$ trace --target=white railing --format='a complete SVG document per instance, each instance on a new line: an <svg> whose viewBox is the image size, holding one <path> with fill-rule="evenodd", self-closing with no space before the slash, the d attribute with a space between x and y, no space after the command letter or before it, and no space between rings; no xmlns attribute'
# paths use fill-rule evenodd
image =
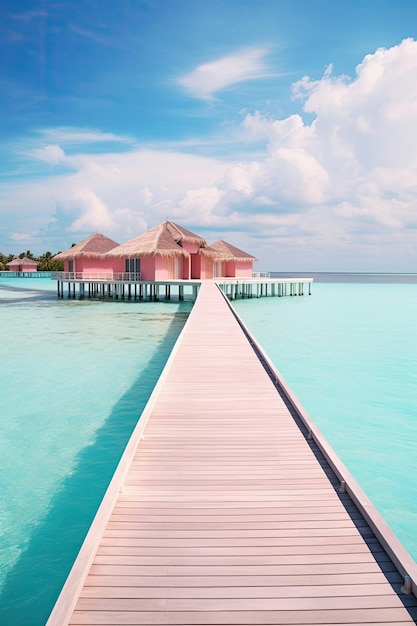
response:
<svg viewBox="0 0 417 626"><path fill-rule="evenodd" d="M113 276L113 280L120 281L140 281L141 279L141 273L139 272L124 272L122 273L114 273Z"/></svg>
<svg viewBox="0 0 417 626"><path fill-rule="evenodd" d="M51 279L65 281L77 281L81 282L92 281L122 281L124 282L141 281L141 274L137 272L115 272L109 271L107 272L51 272Z"/></svg>
<svg viewBox="0 0 417 626"><path fill-rule="evenodd" d="M0 278L13 278L20 277L41 278L50 277L51 273L50 271L45 271L39 270L41 271L0 271Z"/></svg>

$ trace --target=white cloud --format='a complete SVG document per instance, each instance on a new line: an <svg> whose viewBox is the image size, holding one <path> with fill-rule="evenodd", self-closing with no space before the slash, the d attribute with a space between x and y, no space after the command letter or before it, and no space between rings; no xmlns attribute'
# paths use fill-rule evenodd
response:
<svg viewBox="0 0 417 626"><path fill-rule="evenodd" d="M32 155L37 159L44 161L51 165L55 165L65 160L65 152L60 146L56 145L49 145L42 148L32 151Z"/></svg>
<svg viewBox="0 0 417 626"><path fill-rule="evenodd" d="M251 197L254 193L254 180L259 171L259 164L255 162L256 163L244 164L237 164L228 170L222 180L222 187L229 192L236 192L243 197Z"/></svg>
<svg viewBox="0 0 417 626"><path fill-rule="evenodd" d="M209 219L218 212L221 206L220 202L224 194L224 192L216 187L207 187L185 191L184 198L179 201L178 206L180 215L187 216L193 215L200 221L206 224Z"/></svg>
<svg viewBox="0 0 417 626"><path fill-rule="evenodd" d="M417 92L416 88L417 62L417 41L407 39L400 44L389 49L380 49L366 56L362 63L357 66L355 80L350 80L345 77L334 77L328 72L320 81L310 81L307 77L295 85L294 90L298 96L305 99L304 110L317 116L316 127L318 139L327 142L329 158L333 157L335 148L354 158L359 165L365 168L380 166L396 167L400 164L406 166L416 162L417 123Z"/></svg>
<svg viewBox="0 0 417 626"><path fill-rule="evenodd" d="M12 233L11 238L13 241L20 242L31 242L33 239L33 234L24 233L20 233L16 232L17 233Z"/></svg>
<svg viewBox="0 0 417 626"><path fill-rule="evenodd" d="M70 202L71 205L75 205L80 211L80 215L70 226L68 230L72 232L95 231L99 231L103 230L107 232L113 227L113 221L108 208L100 198L90 189L80 189L74 193L73 197Z"/></svg>
<svg viewBox="0 0 417 626"><path fill-rule="evenodd" d="M72 168L69 173L26 181L24 185L11 182L3 186L3 194L0 198L0 212L3 218L0 222L0 251L15 250L10 234L10 223L14 231L28 233L28 238L41 249L61 250L93 232L99 231L121 242L142 232L160 222L180 215L183 223L200 218L202 208L208 216L215 202L209 200L210 192L206 192L224 173L231 164L209 158L169 151L156 150L134 150L123 153L85 154L81 153L66 156L66 162ZM223 192L216 191L216 198Z"/></svg>
<svg viewBox="0 0 417 626"><path fill-rule="evenodd" d="M150 187L144 187L144 188L140 190L139 194L141 195L146 206L148 206L151 204L154 197L154 193L148 188Z"/></svg>
<svg viewBox="0 0 417 626"><path fill-rule="evenodd" d="M247 48L235 53L201 65L191 72L177 81L193 96L200 99L211 99L215 93L238 83L250 80L262 78L269 75L265 60L267 53L266 48Z"/></svg>
<svg viewBox="0 0 417 626"><path fill-rule="evenodd" d="M117 135L112 133L100 131L99 129L91 129L61 126L63 127L54 127L43 129L39 133L40 137L46 142L74 146L89 144L111 143L134 144L133 138L123 135Z"/></svg>

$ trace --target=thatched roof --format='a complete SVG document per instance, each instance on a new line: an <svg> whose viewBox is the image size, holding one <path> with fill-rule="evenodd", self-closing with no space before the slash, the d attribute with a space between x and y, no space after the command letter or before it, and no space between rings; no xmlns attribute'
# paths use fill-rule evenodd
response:
<svg viewBox="0 0 417 626"><path fill-rule="evenodd" d="M36 265L37 267L38 263L35 261L25 256L26 257L20 258L16 258L6 264L9 267L13 266L11 267L22 265L29 265L27 264Z"/></svg>
<svg viewBox="0 0 417 626"><path fill-rule="evenodd" d="M168 221L160 225L161 227L165 227L171 234L176 242L181 244L183 242L195 244L201 247L206 247L207 245L206 241L202 238L194 233L172 222Z"/></svg>
<svg viewBox="0 0 417 626"><path fill-rule="evenodd" d="M110 257L137 258L142 257L159 255L164 256L189 256L189 253L180 245L184 242L193 243L199 246L206 246L205 240L191 232L171 222L167 221L155 227L117 247L110 251L108 255Z"/></svg>
<svg viewBox="0 0 417 626"><path fill-rule="evenodd" d="M222 240L218 240L211 244L210 248L214 249L218 254L218 260L229 261L238 261L248 263L253 262L259 260L253 256Z"/></svg>
<svg viewBox="0 0 417 626"><path fill-rule="evenodd" d="M212 258L215 259L219 257L219 254L215 249L210 246L205 246L207 247L201 248L199 249L198 253L208 258Z"/></svg>
<svg viewBox="0 0 417 626"><path fill-rule="evenodd" d="M54 256L54 260L69 260L77 258L101 258L108 252L119 245L118 243L107 237L99 233L96 233L91 235L79 243L69 249Z"/></svg>

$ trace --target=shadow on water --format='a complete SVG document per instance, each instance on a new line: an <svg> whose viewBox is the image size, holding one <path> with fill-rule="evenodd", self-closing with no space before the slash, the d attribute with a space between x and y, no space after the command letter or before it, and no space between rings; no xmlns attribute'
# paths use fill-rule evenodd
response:
<svg viewBox="0 0 417 626"><path fill-rule="evenodd" d="M146 368L114 407L105 424L97 431L94 443L80 451L73 471L64 481L58 493L53 497L46 515L33 532L28 546L6 578L0 599L0 624L7 626L44 626L74 561L127 442L168 358L174 344L187 319L189 308L185 307L186 312L178 312L171 323L164 339Z"/></svg>
<svg viewBox="0 0 417 626"><path fill-rule="evenodd" d="M43 302L56 301L56 294L50 291L29 290L30 295L28 294L28 290L20 288L10 287L6 290L0 286L0 306L5 306L11 304L25 303L30 302ZM5 297L3 293L14 293L13 297Z"/></svg>

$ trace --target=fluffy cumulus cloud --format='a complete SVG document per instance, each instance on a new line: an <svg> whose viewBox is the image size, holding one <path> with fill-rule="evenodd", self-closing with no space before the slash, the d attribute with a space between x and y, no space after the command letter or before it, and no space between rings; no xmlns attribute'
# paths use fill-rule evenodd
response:
<svg viewBox="0 0 417 626"><path fill-rule="evenodd" d="M24 185L11 185L5 193L4 206L10 217L14 215L20 232L29 233L25 240L34 247L43 238L43 248L62 249L94 232L102 232L118 241L122 242L167 219L187 222L203 218L203 211L208 217L217 204L222 192L212 186L220 179L228 165L215 159L186 154L176 151L135 149L121 153L90 154L81 152L64 157L68 172ZM31 209L26 212L19 211L19 207L26 206ZM190 182L194 182L195 188L190 188ZM31 154L38 160L39 154ZM54 162L49 160L53 171Z"/></svg>
<svg viewBox="0 0 417 626"><path fill-rule="evenodd" d="M72 149L69 156L64 140L56 141L57 131L48 139L54 139L36 153L36 157L53 166L64 159L70 171L64 176L51 178L35 200L43 205L37 220L23 221L15 230L23 233L40 232L47 222L63 226L71 240L99 229L120 242L168 218L208 233L215 232L215 239L233 229L233 242L246 247L273 269L273 263L283 264L287 254L300 260L300 268L333 269L332 259L339 258L353 269L356 257L361 259L363 270L390 269L383 265L388 252L395 249L408 256L406 263L416 262L417 224L417 41L405 40L396 46L367 55L357 67L354 77L335 76L330 66L318 81L305 76L293 84L292 97L301 102L305 115L294 114L282 119L254 112L247 113L234 130L228 158L208 158L194 153L154 146L153 150L130 147L127 151L90 154ZM251 50L202 66L182 80L182 84L197 97L206 98L227 86L254 77L257 71L264 71L264 52ZM67 128L61 135L72 136ZM314 264L319 257L323 265ZM408 269L403 265L391 269Z"/></svg>
<svg viewBox="0 0 417 626"><path fill-rule="evenodd" d="M256 159L233 164L216 184L218 203L211 208L213 220L219 215L239 216L243 227L249 215L256 216L251 226L259 236L274 239L277 244L288 244L289 240L308 243L316 251L325 246L334 250L351 246L352 255L362 246L368 246L369 254L378 256L375 245L381 241L381 256L388 245L397 245L401 239L412 250L416 243L417 175L417 92L415 80L417 73L417 42L409 39L389 49L380 49L366 56L358 66L354 77L334 76L331 65L318 81L305 76L293 84L292 97L301 101L308 123L299 114L280 119L254 112L246 115L239 129L242 143L256 146ZM207 220L207 209L202 205L202 213ZM215 190L211 189L211 197L216 198ZM200 197L198 192L194 192L194 199Z"/></svg>
<svg viewBox="0 0 417 626"><path fill-rule="evenodd" d="M113 227L113 220L107 207L95 193L89 189L81 189L74 194L72 201L78 209L80 216L72 222L69 230L75 232L81 232L85 230L92 230L94 231L103 230L107 231Z"/></svg>
<svg viewBox="0 0 417 626"><path fill-rule="evenodd" d="M302 100L304 110L314 120L306 124L298 114L280 120L256 113L247 114L240 129L247 141L264 142L266 151L262 158L230 168L218 186L227 192L221 201L244 206L251 212L255 205L263 206L264 214L287 215L275 231L278 244L283 242L283 235L293 237L297 232L316 249L325 246L336 248L351 246L353 256L361 246L368 246L369 253L380 263L389 246L397 246L400 240L414 256L416 247L417 197L417 94L415 78L417 74L417 41L407 40L392 48L381 49L367 56L357 68L355 77L333 76L331 66L319 81L305 77L293 84L293 97ZM258 211L257 222L264 220Z"/></svg>

